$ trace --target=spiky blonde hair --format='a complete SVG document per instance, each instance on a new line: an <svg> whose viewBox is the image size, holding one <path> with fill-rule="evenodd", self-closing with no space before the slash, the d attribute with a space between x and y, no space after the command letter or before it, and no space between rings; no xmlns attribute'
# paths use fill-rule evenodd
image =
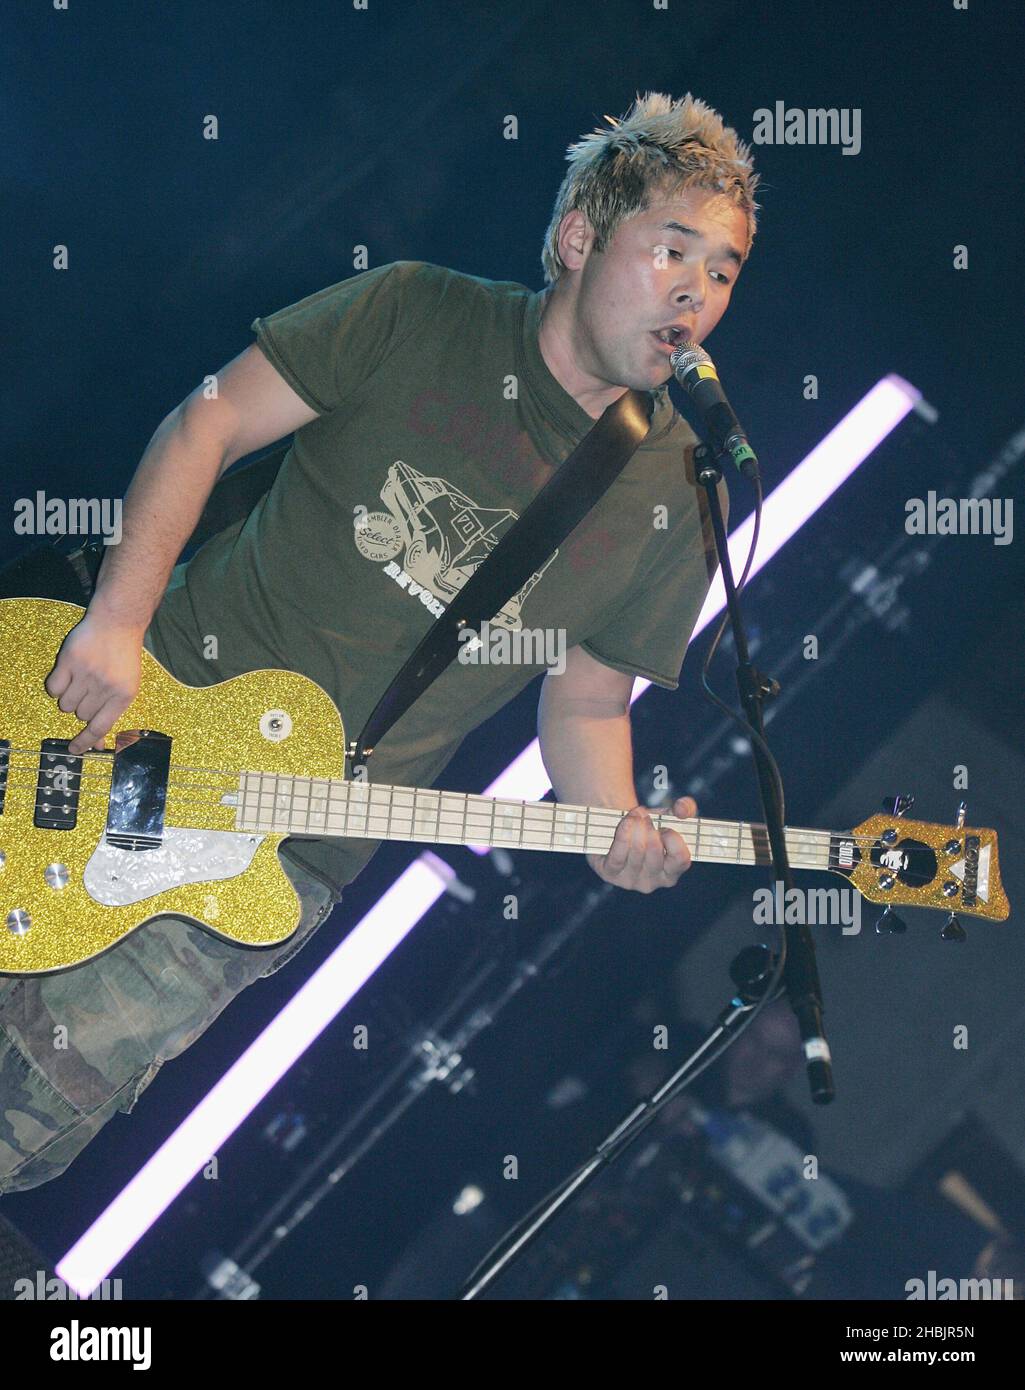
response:
<svg viewBox="0 0 1025 1390"><path fill-rule="evenodd" d="M637 96L629 112L621 120L607 115L608 128L599 127L568 148L566 157L570 166L557 195L541 258L547 284L555 282L565 268L557 247L558 230L564 215L575 208L584 214L595 231L595 250L604 251L621 221L647 208L656 189L677 192L690 186L720 192L746 213L749 229L748 252L757 227L754 193L760 177L754 171L749 148L709 105L689 93L677 101L662 93L652 92Z"/></svg>

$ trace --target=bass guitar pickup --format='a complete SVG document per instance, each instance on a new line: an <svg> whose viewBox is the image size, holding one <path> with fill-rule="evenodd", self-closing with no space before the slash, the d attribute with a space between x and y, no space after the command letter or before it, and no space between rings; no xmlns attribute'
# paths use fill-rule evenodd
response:
<svg viewBox="0 0 1025 1390"><path fill-rule="evenodd" d="M42 739L40 746L40 756L36 787L33 824L38 828L65 831L73 830L76 826L81 782L82 756L68 754L68 739Z"/></svg>

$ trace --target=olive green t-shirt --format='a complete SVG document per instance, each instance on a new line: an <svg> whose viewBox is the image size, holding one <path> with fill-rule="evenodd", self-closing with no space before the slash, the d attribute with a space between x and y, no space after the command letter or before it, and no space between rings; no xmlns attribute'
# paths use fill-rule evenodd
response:
<svg viewBox="0 0 1025 1390"><path fill-rule="evenodd" d="M253 323L258 345L271 364L319 417L297 430L273 486L246 518L203 545L162 601L148 634L157 657L183 682L202 686L254 669L280 666L307 674L329 692L341 711L347 738L356 737L388 683L439 613L595 422L550 373L538 346L538 329L547 296L511 282L493 282L422 262L400 261L358 274ZM604 497L491 624L564 632L565 650L579 644L602 663L673 689L709 583L712 545L692 467L693 433L661 388L648 436ZM429 787L466 736L546 667L538 664L452 663L380 742L367 764L369 782ZM289 844L340 889L360 871L379 841L293 838ZM204 656L210 635L216 636L216 660Z"/></svg>

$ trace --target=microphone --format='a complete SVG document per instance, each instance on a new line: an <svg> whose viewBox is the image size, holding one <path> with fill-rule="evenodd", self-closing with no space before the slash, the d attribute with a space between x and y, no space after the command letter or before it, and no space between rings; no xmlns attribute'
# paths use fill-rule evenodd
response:
<svg viewBox="0 0 1025 1390"><path fill-rule="evenodd" d="M727 452L739 471L750 479L758 476L758 461L723 391L715 366L707 352L695 343L687 341L678 346L670 358L670 365L677 380L693 401L707 430L716 458Z"/></svg>

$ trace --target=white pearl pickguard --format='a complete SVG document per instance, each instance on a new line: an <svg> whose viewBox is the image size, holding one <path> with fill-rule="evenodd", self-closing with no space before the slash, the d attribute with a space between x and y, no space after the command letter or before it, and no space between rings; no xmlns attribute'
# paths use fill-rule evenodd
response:
<svg viewBox="0 0 1025 1390"><path fill-rule="evenodd" d="M108 906L127 906L184 884L229 879L246 871L265 836L231 831L204 830L164 827L162 846L153 850L134 851L117 848L101 841L90 858L83 874L83 885L94 900Z"/></svg>

